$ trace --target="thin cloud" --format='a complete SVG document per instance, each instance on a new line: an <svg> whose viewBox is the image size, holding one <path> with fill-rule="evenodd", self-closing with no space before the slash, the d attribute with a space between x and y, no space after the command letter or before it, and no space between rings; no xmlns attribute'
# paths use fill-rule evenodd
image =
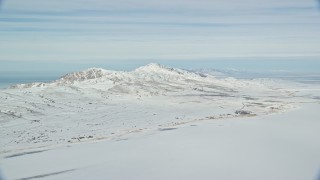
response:
<svg viewBox="0 0 320 180"><path fill-rule="evenodd" d="M54 59L77 59L81 57L89 59L93 57L109 59L121 59L157 57L173 58L178 57L188 58L232 56L261 56L267 54L278 56L294 54L302 55L319 54L320 28L319 18L314 15L314 9L315 1L295 0L230 0L226 1L214 0L164 0L160 1L152 0L93 0L89 2L85 0L57 0L53 1L45 0L11 0L4 3L0 19L0 41L5 43L0 43L0 61L4 59L41 59L50 61Z"/></svg>

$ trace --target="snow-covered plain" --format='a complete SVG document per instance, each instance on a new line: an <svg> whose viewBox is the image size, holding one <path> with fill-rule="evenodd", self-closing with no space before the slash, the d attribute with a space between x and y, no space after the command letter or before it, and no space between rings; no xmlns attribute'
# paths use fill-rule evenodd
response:
<svg viewBox="0 0 320 180"><path fill-rule="evenodd" d="M69 74L51 83L35 83L16 86L0 91L0 156L4 175L10 179L33 178L58 179L305 179L315 178L320 168L320 126L318 109L320 100L319 87L266 79L242 80L231 78L217 78L208 74L204 74L166 67L158 64L150 64L129 72L122 72L93 68L80 72Z"/></svg>

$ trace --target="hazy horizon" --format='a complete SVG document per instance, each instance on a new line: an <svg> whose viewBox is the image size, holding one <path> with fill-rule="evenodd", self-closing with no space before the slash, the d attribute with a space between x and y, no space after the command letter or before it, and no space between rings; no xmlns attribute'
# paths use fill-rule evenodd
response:
<svg viewBox="0 0 320 180"><path fill-rule="evenodd" d="M320 83L320 61L312 60L307 61L305 60L262 60L258 61L250 60L213 60L191 61L142 61L126 62L125 66L121 63L67 63L59 62L51 63L36 62L32 63L28 62L21 62L11 63L13 62L2 63L0 74L0 88L4 88L15 84L37 82L49 82L55 80L68 73L85 70L93 67L102 68L107 70L130 71L150 63L158 63L170 67L192 70L213 70L218 72L222 72L229 76L237 78L277 78L307 83ZM25 67L22 71L19 67ZM15 64L19 64L19 66L13 65Z"/></svg>

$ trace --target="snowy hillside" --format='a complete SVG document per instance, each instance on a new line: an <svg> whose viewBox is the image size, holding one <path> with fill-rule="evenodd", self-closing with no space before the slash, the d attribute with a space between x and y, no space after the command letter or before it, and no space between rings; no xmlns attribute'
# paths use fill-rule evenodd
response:
<svg viewBox="0 0 320 180"><path fill-rule="evenodd" d="M152 63L130 72L110 71L99 68L91 68L84 71L67 74L59 79L50 83L39 83L23 84L12 86L13 89L18 89L38 87L44 87L48 88L59 87L70 87L83 88L89 86L93 89L97 89L115 93L123 93L133 95L144 95L165 94L172 92L191 90L196 91L205 91L206 88L216 92L222 92L220 93L236 91L237 88L264 88L264 85L250 82L251 81L240 81L230 78L222 79L218 79L211 75L167 67L159 64Z"/></svg>
<svg viewBox="0 0 320 180"><path fill-rule="evenodd" d="M260 115L281 112L291 108L287 99L293 96L295 92L279 88L276 83L272 84L267 81L254 80L250 81L231 78L216 78L212 75L187 71L156 64L150 64L129 72L104 70L99 68L91 68L87 70L68 74L50 83L40 83L22 84L0 91L0 133L1 137L0 144L0 154L9 153L42 147L49 147L74 143L107 139L119 139L126 138L130 134L174 127L196 121Z"/></svg>

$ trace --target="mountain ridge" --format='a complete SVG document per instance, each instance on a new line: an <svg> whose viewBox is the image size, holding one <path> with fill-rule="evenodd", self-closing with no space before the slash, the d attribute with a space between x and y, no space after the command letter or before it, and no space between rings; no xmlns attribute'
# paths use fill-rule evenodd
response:
<svg viewBox="0 0 320 180"><path fill-rule="evenodd" d="M240 80L228 77L222 78L218 78L209 74L205 74L169 67L155 63L151 63L131 71L112 71L99 68L91 68L81 71L67 74L56 80L48 83L43 83L39 82L26 84L19 84L11 87L10 89L14 89L35 88L29 90L44 91L48 90L53 91L59 91L64 88L75 90L87 94L97 91L105 96L112 94L136 96L151 96L177 94L182 94L194 96L202 94L206 96L224 96L227 93L235 93L241 91L252 89L269 89L264 82L260 81L246 80Z"/></svg>
<svg viewBox="0 0 320 180"><path fill-rule="evenodd" d="M11 86L10 88L22 88L39 87L43 87L54 84L59 86L75 84L76 83L80 83L92 80L101 81L99 82L106 81L119 81L123 80L132 81L136 80L141 81L145 80L146 81L152 81L150 80L159 81L168 80L191 79L200 79L208 76L201 75L197 73L184 70L176 68L167 67L167 66L156 63L151 63L144 66L139 67L131 71L118 71L108 70L101 68L94 67L81 71L74 72L66 74L55 80L47 83L42 82L38 82L23 84L19 84Z"/></svg>

